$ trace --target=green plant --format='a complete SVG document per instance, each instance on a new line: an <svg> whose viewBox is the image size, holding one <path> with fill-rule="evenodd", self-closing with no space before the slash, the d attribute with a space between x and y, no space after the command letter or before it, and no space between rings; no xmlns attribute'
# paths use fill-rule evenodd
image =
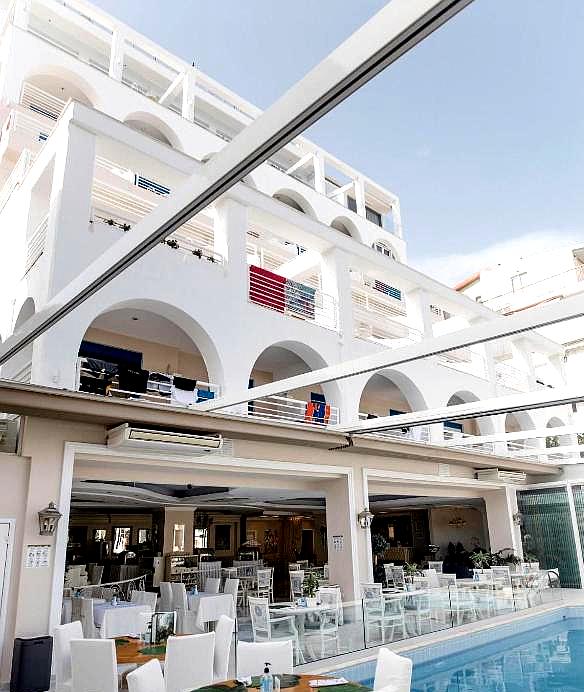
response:
<svg viewBox="0 0 584 692"><path fill-rule="evenodd" d="M559 437L557 436L549 436L545 438L546 444L546 448L552 448L560 446Z"/></svg>
<svg viewBox="0 0 584 692"><path fill-rule="evenodd" d="M319 588L319 582L317 576L312 572L308 572L305 576L303 582L303 595L310 598L314 598Z"/></svg>
<svg viewBox="0 0 584 692"><path fill-rule="evenodd" d="M518 565L521 561L513 552L511 548L506 548L490 554L490 564L496 566L513 565Z"/></svg>
<svg viewBox="0 0 584 692"><path fill-rule="evenodd" d="M384 553L390 546L389 541L381 534L377 533L372 535L371 538L372 551L374 555L380 555Z"/></svg>
<svg viewBox="0 0 584 692"><path fill-rule="evenodd" d="M419 571L418 566L416 563L410 563L406 562L404 565L404 575L408 577L411 577L419 575Z"/></svg>
<svg viewBox="0 0 584 692"><path fill-rule="evenodd" d="M491 554L481 550L479 550L471 553L469 557L475 569L481 569L488 568L491 564Z"/></svg>

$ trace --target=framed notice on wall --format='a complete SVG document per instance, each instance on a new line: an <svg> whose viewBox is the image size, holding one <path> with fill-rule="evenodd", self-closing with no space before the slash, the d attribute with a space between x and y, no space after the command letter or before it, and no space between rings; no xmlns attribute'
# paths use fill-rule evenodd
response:
<svg viewBox="0 0 584 692"><path fill-rule="evenodd" d="M25 568L29 569L33 569L47 567L49 566L49 557L50 545L27 545L25 561Z"/></svg>

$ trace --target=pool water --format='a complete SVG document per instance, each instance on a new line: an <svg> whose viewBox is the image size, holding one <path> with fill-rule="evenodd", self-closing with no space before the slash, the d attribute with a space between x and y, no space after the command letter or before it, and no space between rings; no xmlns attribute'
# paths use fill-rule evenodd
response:
<svg viewBox="0 0 584 692"><path fill-rule="evenodd" d="M516 635L426 662L414 664L411 692L584 692L584 618L571 617ZM373 686L373 679L363 680L364 685Z"/></svg>

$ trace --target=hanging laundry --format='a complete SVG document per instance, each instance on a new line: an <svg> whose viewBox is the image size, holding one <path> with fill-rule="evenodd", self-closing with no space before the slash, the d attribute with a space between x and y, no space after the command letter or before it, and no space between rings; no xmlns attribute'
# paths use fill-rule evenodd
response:
<svg viewBox="0 0 584 692"><path fill-rule="evenodd" d="M286 308L290 311L298 314L307 319L314 319L315 313L315 289L298 282L288 279L286 282L285 292L286 296Z"/></svg>
<svg viewBox="0 0 584 692"><path fill-rule="evenodd" d="M270 271L254 265L250 265L249 270L250 287L249 288L249 297L252 302L262 305L283 313L286 305L286 296L285 292L286 278Z"/></svg>

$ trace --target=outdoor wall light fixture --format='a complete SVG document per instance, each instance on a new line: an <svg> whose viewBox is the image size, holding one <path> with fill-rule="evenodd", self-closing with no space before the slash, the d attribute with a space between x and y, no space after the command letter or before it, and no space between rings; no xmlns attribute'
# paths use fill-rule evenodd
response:
<svg viewBox="0 0 584 692"><path fill-rule="evenodd" d="M358 520L359 526L363 529L370 529L372 521L374 517L373 513L368 508L364 508L358 515Z"/></svg>
<svg viewBox="0 0 584 692"><path fill-rule="evenodd" d="M515 526L522 526L524 521L524 518L522 513L521 512L517 512L513 514L513 522Z"/></svg>
<svg viewBox="0 0 584 692"><path fill-rule="evenodd" d="M55 506L54 502L50 502L48 506L38 512L39 522L39 532L41 536L52 536L55 534L58 523L62 515Z"/></svg>

